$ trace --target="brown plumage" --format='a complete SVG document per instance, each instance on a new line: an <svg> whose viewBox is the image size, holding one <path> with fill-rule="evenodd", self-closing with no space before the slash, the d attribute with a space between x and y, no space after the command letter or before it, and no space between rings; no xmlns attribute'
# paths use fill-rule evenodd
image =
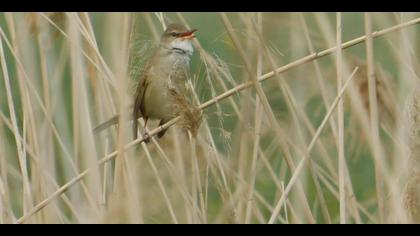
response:
<svg viewBox="0 0 420 236"><path fill-rule="evenodd" d="M136 89L131 119L133 119L133 138L137 139L138 126L137 119L142 117L147 125L148 119L153 119L160 120L159 126L179 115L192 122L201 119L201 113L195 119L193 114L199 114L190 102L188 93L187 84L189 76L189 61L192 54L193 50L190 40L195 37L193 33L197 30L188 30L184 26L176 24L170 24L161 36L159 47L146 65L140 76L138 84ZM118 116L116 116L95 128L94 133L99 132L114 124L118 123ZM156 134L160 138L165 134L166 129ZM195 127L198 125L190 125L187 127Z"/></svg>

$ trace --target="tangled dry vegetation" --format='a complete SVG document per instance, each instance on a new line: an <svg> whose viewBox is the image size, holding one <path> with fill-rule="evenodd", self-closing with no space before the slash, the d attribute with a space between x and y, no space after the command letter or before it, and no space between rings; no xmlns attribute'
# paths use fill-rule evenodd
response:
<svg viewBox="0 0 420 236"><path fill-rule="evenodd" d="M409 223L420 223L420 87L418 77L418 26L420 13L123 13L1 13L0 22L0 223ZM162 139L153 138L146 144L142 138L132 140L130 119L121 119L121 123L95 136L91 131L97 124L117 114L128 116L136 81L167 23L177 22L199 30L194 41L195 53L192 59L190 85L193 98L200 110L191 110L158 128L157 122L148 122L148 133L153 135L166 128L171 127ZM194 131L188 135L182 127Z"/></svg>

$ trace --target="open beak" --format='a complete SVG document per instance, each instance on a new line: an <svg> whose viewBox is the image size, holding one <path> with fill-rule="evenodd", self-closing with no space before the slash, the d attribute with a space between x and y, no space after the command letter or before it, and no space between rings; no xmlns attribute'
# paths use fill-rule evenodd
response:
<svg viewBox="0 0 420 236"><path fill-rule="evenodd" d="M194 32L198 31L196 30L198 29L194 29L186 32L181 33L179 36L181 39L186 40L186 39L189 40L193 38L195 38Z"/></svg>

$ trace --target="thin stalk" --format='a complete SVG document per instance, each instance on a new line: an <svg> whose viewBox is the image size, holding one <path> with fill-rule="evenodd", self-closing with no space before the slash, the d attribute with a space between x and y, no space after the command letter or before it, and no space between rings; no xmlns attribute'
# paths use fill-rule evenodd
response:
<svg viewBox="0 0 420 236"><path fill-rule="evenodd" d="M340 100L338 104L337 110L338 116L338 158L339 162L338 167L339 176L340 208L340 223L345 225L346 221L346 201L345 170L345 157L344 134L344 105L343 100ZM338 93L341 90L343 82L343 66L342 49L338 48L336 55L337 79L337 89ZM337 13L336 18L336 39L337 45L342 45L342 18L341 13Z"/></svg>
<svg viewBox="0 0 420 236"><path fill-rule="evenodd" d="M345 90L354 76L358 69L359 68L355 68L349 79L348 78L341 90L338 94L324 118L322 122L317 129L316 133L313 137L307 149L306 155L303 157L297 166L295 171L288 184L285 189L285 191L282 195L277 204L272 214L268 223L273 224L283 205L283 204L291 190L291 189L296 182L303 168L307 161L311 158L310 153L324 128L325 128L326 124L337 106L343 95Z"/></svg>
<svg viewBox="0 0 420 236"><path fill-rule="evenodd" d="M374 54L372 35L372 22L370 13L365 13L365 32L367 37L366 44L367 64L368 62L367 75L368 79L369 99L370 123L371 130L370 135L372 140L373 148L373 152L375 167L376 191L377 197L379 217L379 222L384 224L385 210L385 203L384 199L385 195L384 190L383 167L383 161L382 146L379 134L379 128L378 105L377 96Z"/></svg>

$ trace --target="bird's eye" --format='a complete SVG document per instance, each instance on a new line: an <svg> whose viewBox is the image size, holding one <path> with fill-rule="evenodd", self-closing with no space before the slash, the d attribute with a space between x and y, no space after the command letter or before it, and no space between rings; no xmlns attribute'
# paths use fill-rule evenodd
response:
<svg viewBox="0 0 420 236"><path fill-rule="evenodd" d="M179 34L175 32L171 32L170 35L174 37L177 37Z"/></svg>

